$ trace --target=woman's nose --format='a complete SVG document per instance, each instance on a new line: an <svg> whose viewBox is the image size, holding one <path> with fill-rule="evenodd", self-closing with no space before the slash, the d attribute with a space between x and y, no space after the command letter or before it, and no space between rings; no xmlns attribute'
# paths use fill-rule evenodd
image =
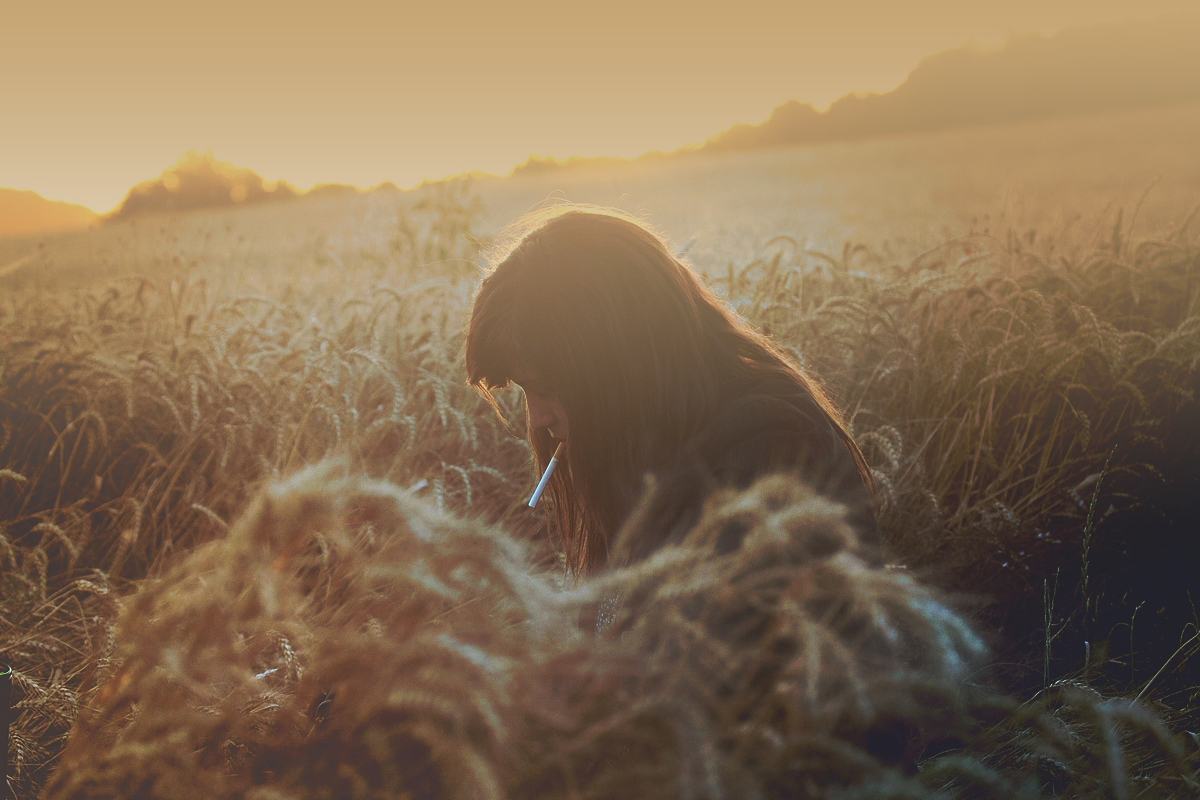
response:
<svg viewBox="0 0 1200 800"><path fill-rule="evenodd" d="M557 415L553 404L547 400L534 395L526 395L528 409L529 425L533 428L553 428L558 421Z"/></svg>

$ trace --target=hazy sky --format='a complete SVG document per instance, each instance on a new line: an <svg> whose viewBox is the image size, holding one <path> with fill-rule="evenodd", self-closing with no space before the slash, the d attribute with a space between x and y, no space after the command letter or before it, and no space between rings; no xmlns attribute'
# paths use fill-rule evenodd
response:
<svg viewBox="0 0 1200 800"><path fill-rule="evenodd" d="M900 83L922 56L970 42L998 46L1009 31L1052 33L1069 25L1196 10L1197 0L911 0L907 2L738 0L656 3L651 0L412 2L210 0L202 4L136 0L85 2L0 0L0 186L23 188L104 211L116 205L133 183L156 176L186 150L210 150L219 158L304 187L325 180L371 185L388 179L402 185L475 169L503 173L530 155L630 155L697 142L737 121L761 121L779 102L795 97L822 107L849 91L887 91Z"/></svg>

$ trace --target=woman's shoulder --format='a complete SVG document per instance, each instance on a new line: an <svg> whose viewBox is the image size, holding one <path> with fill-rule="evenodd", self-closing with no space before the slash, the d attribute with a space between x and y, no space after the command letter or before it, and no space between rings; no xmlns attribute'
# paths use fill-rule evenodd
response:
<svg viewBox="0 0 1200 800"><path fill-rule="evenodd" d="M856 462L815 399L800 387L793 391L744 390L729 397L687 445L674 468L658 472L655 502L647 512L648 530L635 549L635 557L643 557L663 543L679 539L698 522L704 499L719 488L746 488L768 474L785 473L793 475L819 493L847 507L847 517L869 551L878 547L879 537L872 501L859 473Z"/></svg>
<svg viewBox="0 0 1200 800"><path fill-rule="evenodd" d="M744 392L730 399L695 440L694 455L713 486L745 488L764 475L783 472L791 474L819 493L846 506L848 519L858 532L863 544L872 549L879 547L880 538L872 500L855 459L837 431L833 422L813 397L800 386L792 390Z"/></svg>
<svg viewBox="0 0 1200 800"><path fill-rule="evenodd" d="M749 482L762 473L784 469L800 469L804 471L844 459L852 465L854 461L838 436L833 424L808 392L798 387L790 392L747 391L729 398L693 440L685 457L699 459L720 483L740 485Z"/></svg>

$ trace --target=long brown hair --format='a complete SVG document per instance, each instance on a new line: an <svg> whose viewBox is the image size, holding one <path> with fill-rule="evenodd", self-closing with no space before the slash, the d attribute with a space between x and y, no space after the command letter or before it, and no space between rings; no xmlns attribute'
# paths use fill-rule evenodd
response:
<svg viewBox="0 0 1200 800"><path fill-rule="evenodd" d="M689 440L717 413L723 399L722 386L769 385L811 395L849 450L867 486L872 484L865 460L823 390L769 340L736 315L645 225L620 213L573 208L543 217L498 258L476 295L466 343L466 365L469 381L495 406L493 390L507 386L514 374L532 373L563 406L571 429L566 468L557 470L548 487L569 569L583 575L605 564L610 540L639 497L646 474L670 468ZM555 444L545 429L529 429L529 438L540 469L547 465Z"/></svg>

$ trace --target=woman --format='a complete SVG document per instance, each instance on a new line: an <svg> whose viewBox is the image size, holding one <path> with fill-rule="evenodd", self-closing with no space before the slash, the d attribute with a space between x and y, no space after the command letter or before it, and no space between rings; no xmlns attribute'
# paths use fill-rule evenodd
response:
<svg viewBox="0 0 1200 800"><path fill-rule="evenodd" d="M687 532L698 519L704 499L718 486L744 487L767 472L790 471L849 509L850 518L869 548L878 544L866 462L820 387L770 341L739 318L647 227L621 214L574 209L549 216L520 239L485 278L475 300L465 351L469 379L495 407L492 391L515 381L526 393L530 443L542 469L559 443L565 442L563 461L547 488L569 570L582 576L612 565L610 549L621 526L640 499L651 475L655 490L633 546L620 560L638 559Z"/></svg>

